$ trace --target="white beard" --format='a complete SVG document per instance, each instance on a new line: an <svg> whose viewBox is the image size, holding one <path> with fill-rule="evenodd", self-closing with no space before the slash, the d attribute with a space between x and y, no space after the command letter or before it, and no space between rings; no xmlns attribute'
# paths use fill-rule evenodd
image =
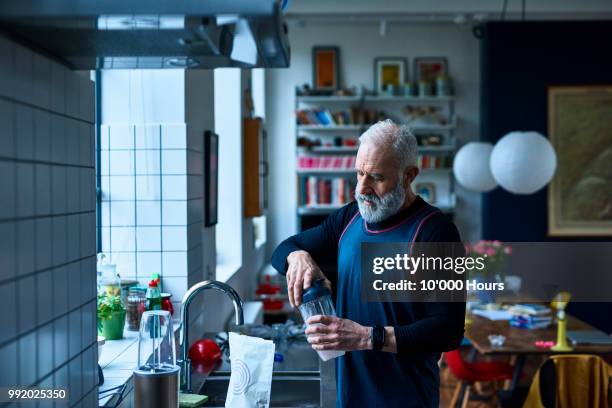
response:
<svg viewBox="0 0 612 408"><path fill-rule="evenodd" d="M406 195L406 192L399 180L393 190L381 197L374 195L366 195L360 194L355 189L355 197L357 201L360 213L366 222L371 223L378 223L396 214L400 210L404 203ZM364 203L365 199L370 202L369 206Z"/></svg>

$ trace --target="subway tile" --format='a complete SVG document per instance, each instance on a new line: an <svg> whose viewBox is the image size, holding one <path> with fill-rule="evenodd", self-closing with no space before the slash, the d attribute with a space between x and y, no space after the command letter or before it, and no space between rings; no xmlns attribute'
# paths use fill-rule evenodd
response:
<svg viewBox="0 0 612 408"><path fill-rule="evenodd" d="M101 176L100 179L100 197L102 201L110 201L110 176Z"/></svg>
<svg viewBox="0 0 612 408"><path fill-rule="evenodd" d="M135 125L135 149L160 149L160 125Z"/></svg>
<svg viewBox="0 0 612 408"><path fill-rule="evenodd" d="M82 386L83 394L88 393L94 388L95 382L94 373L98 374L97 373L97 367L95 359L95 354L92 347L90 347L85 350L81 356L82 376ZM84 399L83 406L87 406Z"/></svg>
<svg viewBox="0 0 612 408"><path fill-rule="evenodd" d="M74 262L67 265L68 287L67 285L68 295L68 309L72 310L80 306L81 304L80 292L81 288L81 271L79 262ZM78 330L80 337L80 322Z"/></svg>
<svg viewBox="0 0 612 408"><path fill-rule="evenodd" d="M161 200L161 176L155 176L149 175L147 176L136 176L136 196L137 200Z"/></svg>
<svg viewBox="0 0 612 408"><path fill-rule="evenodd" d="M73 406L77 401L81 399L82 395L82 369L81 360L80 356L70 361L69 365L70 391L69 395L70 405Z"/></svg>
<svg viewBox="0 0 612 408"><path fill-rule="evenodd" d="M174 251L183 251L187 250L187 227L179 227L163 226L162 231L163 250Z"/></svg>
<svg viewBox="0 0 612 408"><path fill-rule="evenodd" d="M96 304L96 300L92 300L81 308L82 322L82 332L81 336L83 339L83 345L90 345L96 341L97 337Z"/></svg>
<svg viewBox="0 0 612 408"><path fill-rule="evenodd" d="M69 348L68 346L69 355L68 353L69 358L72 358L81 352L82 347L81 330L81 320L80 309L72 311L69 315L69 319L68 323L69 325L68 338Z"/></svg>
<svg viewBox="0 0 612 408"><path fill-rule="evenodd" d="M29 217L35 215L35 208L36 198L35 189L34 164L28 163L17 163L16 167L17 175L16 193L17 199L16 206L17 204L16 213L18 217Z"/></svg>
<svg viewBox="0 0 612 408"><path fill-rule="evenodd" d="M18 326L19 333L23 333L34 328L37 324L36 317L36 290L37 290L35 278L32 275L17 281L17 304Z"/></svg>
<svg viewBox="0 0 612 408"><path fill-rule="evenodd" d="M119 175L123 176L128 175L133 175L135 166L134 165L134 151L130 150L118 150L116 151L110 151L110 176Z"/></svg>
<svg viewBox="0 0 612 408"><path fill-rule="evenodd" d="M187 199L187 185L186 187L187 180L186 176L168 175L170 176L162 176L162 196L164 200L183 200Z"/></svg>
<svg viewBox="0 0 612 408"><path fill-rule="evenodd" d="M80 136L79 131L79 123L77 120L66 118L65 121L65 133L66 139L65 141L67 149L66 152L66 163L73 165L80 165L79 150L79 140Z"/></svg>
<svg viewBox="0 0 612 408"><path fill-rule="evenodd" d="M0 156L14 157L15 153L15 146L14 123L15 117L14 108L14 104L8 101L0 100L0 123L2 123L2 127L0 130ZM0 73L0 82L2 77Z"/></svg>
<svg viewBox="0 0 612 408"><path fill-rule="evenodd" d="M36 258L35 265L37 271L51 267L53 263L52 258L52 241L53 237L52 230L52 219L47 217L45 218L39 218L35 220Z"/></svg>
<svg viewBox="0 0 612 408"><path fill-rule="evenodd" d="M35 116L34 129L34 156L36 160L43 161L51 161L51 117L48 112L40 110L36 110L34 116Z"/></svg>
<svg viewBox="0 0 612 408"><path fill-rule="evenodd" d="M109 226L110 224L110 210L111 202L107 201L102 201L100 204L100 208L101 226Z"/></svg>
<svg viewBox="0 0 612 408"><path fill-rule="evenodd" d="M112 201L110 208L110 225L123 227L135 225L135 201Z"/></svg>
<svg viewBox="0 0 612 408"><path fill-rule="evenodd" d="M96 262L96 258L95 254L93 254L82 261L81 262L82 292L82 304L92 300L96 298L97 285ZM95 300L94 300L93 308L95 312Z"/></svg>
<svg viewBox="0 0 612 408"><path fill-rule="evenodd" d="M79 178L81 169L78 167L66 167L66 187L67 191L66 204L66 212L71 213L80 212L80 196L83 192L80 191L80 180Z"/></svg>
<svg viewBox="0 0 612 408"><path fill-rule="evenodd" d="M74 214L66 217L66 227L67 233L66 237L67 243L67 257L66 261L71 262L81 257L81 247L82 242L80 235L81 230L80 219L80 214Z"/></svg>
<svg viewBox="0 0 612 408"><path fill-rule="evenodd" d="M57 115L51 115L51 157L53 162L58 163L66 163L67 159L67 153L68 147L66 143L66 123L64 117Z"/></svg>
<svg viewBox="0 0 612 408"><path fill-rule="evenodd" d="M0 282L13 277L16 275L16 261L17 257L16 250L16 241L15 237L17 236L16 223L14 222L6 222L4 223L0 223L0 237L4 237L0 241Z"/></svg>
<svg viewBox="0 0 612 408"><path fill-rule="evenodd" d="M163 276L162 279L163 291L172 294L172 299L181 299L184 294L188 289L187 284L187 280L183 277L169 277Z"/></svg>
<svg viewBox="0 0 612 408"><path fill-rule="evenodd" d="M187 255L188 255L186 251L179 251L175 252L164 252L162 256L163 274L164 276L173 277L185 277L188 275L187 264Z"/></svg>
<svg viewBox="0 0 612 408"><path fill-rule="evenodd" d="M17 322L17 313L16 286L15 282L11 282L0 285L0 297L4 305L5 313L2 320L2 330L0 330L0 344L17 335L18 331ZM1 381L0 384L5 385Z"/></svg>
<svg viewBox="0 0 612 408"><path fill-rule="evenodd" d="M53 264L58 265L66 263L67 257L67 217L53 217L52 225L53 231L53 243L52 247L53 259Z"/></svg>
<svg viewBox="0 0 612 408"><path fill-rule="evenodd" d="M52 166L52 181L51 179L52 187L51 193L52 195L52 210L54 214L62 214L66 212L67 206L67 168L62 166Z"/></svg>
<svg viewBox="0 0 612 408"><path fill-rule="evenodd" d="M79 133L78 137L79 143L79 164L82 166L93 166L92 157L92 152L94 147L93 132L93 126L89 123L79 122Z"/></svg>
<svg viewBox="0 0 612 408"><path fill-rule="evenodd" d="M14 43L4 36L0 36L0 59L3 63L0 66L0 94L9 97L13 97L15 93L15 68L14 64L15 60L15 56Z"/></svg>
<svg viewBox="0 0 612 408"><path fill-rule="evenodd" d="M144 175L157 175L161 174L160 164L161 160L161 155L160 150L137 150L135 153L135 174Z"/></svg>
<svg viewBox="0 0 612 408"><path fill-rule="evenodd" d="M132 125L111 125L109 128L109 147L111 150L120 149L134 149L134 129Z"/></svg>
<svg viewBox="0 0 612 408"><path fill-rule="evenodd" d="M187 201L162 201L162 225L187 225Z"/></svg>
<svg viewBox="0 0 612 408"><path fill-rule="evenodd" d="M185 124L163 124L161 127L161 141L162 149L175 148L182 149L186 149L186 128Z"/></svg>
<svg viewBox="0 0 612 408"><path fill-rule="evenodd" d="M122 276L136 276L136 261L135 252L131 251L132 252L114 252L110 253L110 261L117 266L117 272Z"/></svg>
<svg viewBox="0 0 612 408"><path fill-rule="evenodd" d="M68 311L68 267L63 265L62 267L56 268L52 270L53 278L53 309L55 316L62 315Z"/></svg>
<svg viewBox="0 0 612 408"><path fill-rule="evenodd" d="M136 204L137 224L140 226L157 226L161 225L161 201L137 201Z"/></svg>
<svg viewBox="0 0 612 408"><path fill-rule="evenodd" d="M94 168L80 168L79 174L80 182L80 194L79 198L80 202L80 211L95 211L97 198L96 193L96 176Z"/></svg>
<svg viewBox="0 0 612 408"><path fill-rule="evenodd" d="M78 118L80 111L79 107L80 103L79 92L79 77L77 73L67 70L63 72L65 72L65 99L66 115L70 116L74 118Z"/></svg>
<svg viewBox="0 0 612 408"><path fill-rule="evenodd" d="M111 230L111 252L130 251L135 251L135 227L112 227Z"/></svg>
<svg viewBox="0 0 612 408"><path fill-rule="evenodd" d="M54 372L54 388L62 388L69 389L69 372L68 365L66 365ZM57 362L57 355L56 358L56 365L60 365Z"/></svg>
<svg viewBox="0 0 612 408"><path fill-rule="evenodd" d="M19 339L19 381L21 386L27 386L32 385L36 381L37 369L36 349L37 345L36 339L37 335L36 331L24 336Z"/></svg>
<svg viewBox="0 0 612 408"><path fill-rule="evenodd" d="M110 232L111 228L109 227L102 226L101 229L101 241L102 239L101 246L101 251L104 252L110 252L111 248L110 247L110 241L111 243L110 236Z"/></svg>
<svg viewBox="0 0 612 408"><path fill-rule="evenodd" d="M100 153L100 161L98 164L98 166L100 170L100 175L105 176L110 175L110 152L107 150L101 150Z"/></svg>
<svg viewBox="0 0 612 408"><path fill-rule="evenodd" d="M7 387L21 385L17 377L18 370L14 369L14 368L18 367L18 340L1 346L0 349L0 360L5 368L0 371L0 385Z"/></svg>
<svg viewBox="0 0 612 408"><path fill-rule="evenodd" d="M80 235L81 245L81 258L83 258L91 256L95 256L96 252L96 216L95 212L89 212L91 213L80 214L80 225L81 231Z"/></svg>
<svg viewBox="0 0 612 408"><path fill-rule="evenodd" d="M52 213L51 208L51 166L40 164L36 164L35 167L36 200L35 205L35 211L36 215L47 215Z"/></svg>
<svg viewBox="0 0 612 408"><path fill-rule="evenodd" d="M97 157L96 152L97 152L96 139L96 127L95 123L88 126L89 132L89 155L88 159L89 161L88 166L94 168L95 168L96 164Z"/></svg>
<svg viewBox="0 0 612 408"><path fill-rule="evenodd" d="M43 324L49 321L54 317L53 304L53 283L52 278L53 272L49 270L47 271L38 273L36 276L36 290L35 292L37 297L35 301L37 304L37 320L38 324ZM30 301L34 301L34 299L30 299Z"/></svg>
<svg viewBox="0 0 612 408"><path fill-rule="evenodd" d="M147 226L141 227L140 226L136 228L136 250L140 252L141 251L159 251L162 249L161 244L161 231L160 227L149 227Z"/></svg>
<svg viewBox="0 0 612 408"><path fill-rule="evenodd" d="M41 378L52 372L54 368L54 354L52 351L53 340L54 336L53 323L49 323L37 330L37 346L35 351L37 355L37 361L38 371L37 378Z"/></svg>
<svg viewBox="0 0 612 408"><path fill-rule="evenodd" d="M162 270L161 266L162 252L139 252L136 254L137 258L137 276L146 278L150 277L152 273L157 273L161 275Z"/></svg>
<svg viewBox="0 0 612 408"><path fill-rule="evenodd" d="M16 191L15 175L16 167L14 163L0 160L0 219L4 218L9 219L15 217L15 189Z"/></svg>
<svg viewBox="0 0 612 408"><path fill-rule="evenodd" d="M82 119L92 123L95 121L95 86L94 82L90 78L90 71L86 71L84 75L80 75L79 88L80 95L79 96L79 104L80 108L79 117Z"/></svg>
<svg viewBox="0 0 612 408"><path fill-rule="evenodd" d="M33 85L33 53L27 48L15 43L14 46L15 70L13 79L14 83L14 91L15 89L14 97L19 100L24 102L34 104L32 87Z"/></svg>
<svg viewBox="0 0 612 408"><path fill-rule="evenodd" d="M117 200L134 200L135 196L135 180L133 176L110 176L110 182L109 180L111 194L110 195L110 200L114 201Z"/></svg>
<svg viewBox="0 0 612 408"><path fill-rule="evenodd" d="M51 110L58 113L63 114L65 111L65 73L67 70L64 66L54 61L50 61L51 69L51 96L50 100L51 104Z"/></svg>
<svg viewBox="0 0 612 408"><path fill-rule="evenodd" d="M110 126L106 124L101 124L99 128L100 148L101 152L109 149L109 138Z"/></svg>
<svg viewBox="0 0 612 408"><path fill-rule="evenodd" d="M50 59L34 52L32 58L32 65L33 71L31 89L32 87L32 99L34 104L48 110L51 105L51 88L50 84L51 78L51 68Z"/></svg>
<svg viewBox="0 0 612 408"><path fill-rule="evenodd" d="M20 105L15 105L15 131L16 153L16 157L22 159L34 159L34 110L28 106Z"/></svg>
<svg viewBox="0 0 612 408"><path fill-rule="evenodd" d="M187 163L186 150L162 150L162 157L161 161L162 165L162 174L166 175L177 174L175 175L183 174L187 174Z"/></svg>
<svg viewBox="0 0 612 408"><path fill-rule="evenodd" d="M35 222L32 220L23 220L16 223L17 234L16 248L17 258L17 275L23 275L28 274L34 270L35 262L34 263L35 255Z"/></svg>

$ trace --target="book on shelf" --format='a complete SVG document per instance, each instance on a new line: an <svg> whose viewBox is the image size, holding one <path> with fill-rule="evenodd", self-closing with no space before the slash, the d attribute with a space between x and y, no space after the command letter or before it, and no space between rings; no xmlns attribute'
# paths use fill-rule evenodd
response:
<svg viewBox="0 0 612 408"><path fill-rule="evenodd" d="M336 177L334 178L309 176L311 177L304 177L299 179L299 184L300 198L299 202L301 206L318 206L322 205L339 206L346 204L352 200L355 186L355 182L346 178Z"/></svg>
<svg viewBox="0 0 612 408"><path fill-rule="evenodd" d="M350 155L327 155L323 156L311 155L298 155L298 170L343 170L354 169L356 156Z"/></svg>
<svg viewBox="0 0 612 408"><path fill-rule="evenodd" d="M422 154L418 156L417 166L422 169L444 169L452 167L452 160L451 156L447 155L434 155Z"/></svg>
<svg viewBox="0 0 612 408"><path fill-rule="evenodd" d="M341 126L346 125L367 125L375 123L380 120L384 119L386 116L384 112L373 109L369 109L357 107L333 112L328 109L301 109L296 111L297 125Z"/></svg>

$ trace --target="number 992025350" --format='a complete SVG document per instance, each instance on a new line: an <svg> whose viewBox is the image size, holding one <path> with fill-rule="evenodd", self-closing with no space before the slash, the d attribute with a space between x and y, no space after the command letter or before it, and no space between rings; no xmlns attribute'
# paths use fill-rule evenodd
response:
<svg viewBox="0 0 612 408"><path fill-rule="evenodd" d="M47 399L62 400L67 398L68 394L66 389L36 388L35 387L29 388L18 388L2 387L0 393L0 402L6 402L20 400L32 400Z"/></svg>

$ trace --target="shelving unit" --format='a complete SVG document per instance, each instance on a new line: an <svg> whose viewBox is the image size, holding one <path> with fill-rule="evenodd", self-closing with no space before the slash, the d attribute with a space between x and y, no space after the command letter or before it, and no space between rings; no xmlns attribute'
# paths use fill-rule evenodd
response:
<svg viewBox="0 0 612 408"><path fill-rule="evenodd" d="M419 146L419 155L438 156L452 156L456 149L455 130L457 126L457 118L455 114L455 100L453 96L443 97L389 96L298 96L296 98L295 110L305 110L326 109L330 112L347 111L351 114L351 106L384 113L392 119L399 121L405 117L402 111L406 105L415 106L434 106L438 108L438 112L447 119L449 123L433 124L419 122L407 123L417 138L425 135L438 134L442 140L442 144ZM296 153L300 156L317 157L321 158L326 157L355 156L358 146L344 146L345 139L356 139L372 124L330 124L338 121L333 119L329 125L309 124L296 124L296 143L299 137L320 141L322 145L316 145L309 148L299 146ZM309 189L309 178L316 178L314 182L328 182L334 179L356 180L354 169L333 167L299 168L295 169L298 182L298 230L302 230L319 223L323 217L345 205L343 202L319 203L311 202L307 204L304 198L305 191ZM434 185L436 198L433 204L445 212L454 213L456 201L452 171L450 167L442 168L422 168L412 188L421 183L430 183ZM323 201L329 201L329 185ZM332 198L337 191L332 185Z"/></svg>

